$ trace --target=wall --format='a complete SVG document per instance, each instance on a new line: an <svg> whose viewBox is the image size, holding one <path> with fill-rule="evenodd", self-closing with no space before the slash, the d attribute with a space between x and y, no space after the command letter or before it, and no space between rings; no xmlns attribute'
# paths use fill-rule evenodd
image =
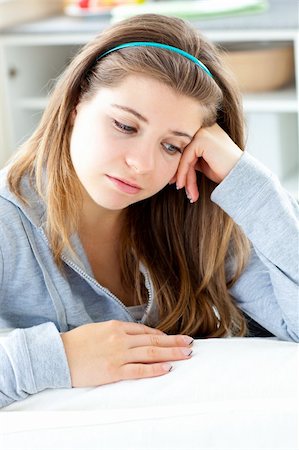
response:
<svg viewBox="0 0 299 450"><path fill-rule="evenodd" d="M31 20L37 19L49 15L54 14L61 11L63 2L62 0L0 0L0 30L26 21Z"/></svg>

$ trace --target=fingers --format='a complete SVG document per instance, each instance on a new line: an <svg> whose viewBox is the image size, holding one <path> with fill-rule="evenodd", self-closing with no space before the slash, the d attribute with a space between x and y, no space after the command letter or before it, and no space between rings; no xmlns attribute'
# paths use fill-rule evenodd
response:
<svg viewBox="0 0 299 450"><path fill-rule="evenodd" d="M122 365L120 372L120 376L122 380L133 379L147 378L160 376L169 373L172 368L172 364L167 361L173 361L185 359L190 359L193 351L189 348L165 349L160 349L156 347L147 347L146 349L142 348L132 350L132 360L126 364ZM153 360L157 360L158 358L159 362L153 362ZM135 363L136 360L140 362Z"/></svg>
<svg viewBox="0 0 299 450"><path fill-rule="evenodd" d="M122 367L121 374L121 380L135 379L148 378L164 375L170 372L172 368L172 365L168 363L157 363L155 364L128 364Z"/></svg>
<svg viewBox="0 0 299 450"><path fill-rule="evenodd" d="M124 362L125 364L132 363L150 363L174 361L182 360L191 358L192 354L192 350L190 347L164 348L159 347L155 346L149 346L147 347L140 347L134 348L128 351L125 357L126 358Z"/></svg>
<svg viewBox="0 0 299 450"><path fill-rule="evenodd" d="M196 170L194 168L198 160L198 158L202 155L198 155L199 151L199 149L193 144L195 143L190 143L185 149L180 161L177 173L176 180L176 184L178 189L182 188L182 187L186 186L188 172Z"/></svg>
<svg viewBox="0 0 299 450"><path fill-rule="evenodd" d="M157 329L153 328L150 327L143 324L139 324L131 322L121 322L122 324L122 329L129 335L140 335L145 334L162 335L166 335L165 333Z"/></svg>
<svg viewBox="0 0 299 450"><path fill-rule="evenodd" d="M185 185L186 194L191 204L198 200L199 195L197 183L197 180L195 168L191 166L187 174L186 179L186 187Z"/></svg>
<svg viewBox="0 0 299 450"><path fill-rule="evenodd" d="M190 347L194 341L192 337L185 335L138 335L134 336L128 336L128 348L131 349L138 347L146 347L150 346L155 347Z"/></svg>

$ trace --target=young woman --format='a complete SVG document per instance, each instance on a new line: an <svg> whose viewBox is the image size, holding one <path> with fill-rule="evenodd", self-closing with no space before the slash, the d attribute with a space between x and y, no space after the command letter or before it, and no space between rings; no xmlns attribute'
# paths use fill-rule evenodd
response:
<svg viewBox="0 0 299 450"><path fill-rule="evenodd" d="M281 339L298 341L298 204L282 187L276 176L244 150L243 118L239 92L222 63L216 48L183 20L155 15L141 15L114 25L84 47L59 80L37 130L1 174L0 207L0 327L14 329L0 346L0 403L1 407L44 389L102 385L120 380L159 376L169 372L172 361L191 358L192 338L249 336L251 321Z"/></svg>

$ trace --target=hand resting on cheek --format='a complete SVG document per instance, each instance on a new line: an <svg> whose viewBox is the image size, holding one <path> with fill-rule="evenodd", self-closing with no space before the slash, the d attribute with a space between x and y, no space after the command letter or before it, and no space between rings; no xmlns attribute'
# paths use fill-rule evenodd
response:
<svg viewBox="0 0 299 450"><path fill-rule="evenodd" d="M228 174L236 164L243 154L242 150L238 147L223 129L216 123L210 127L202 128L198 130L190 144L186 147L180 161L178 169L176 174L171 181L176 183L178 189L185 187L187 195L191 202L198 200L199 196L196 179L196 171L199 170L208 178L219 184Z"/></svg>

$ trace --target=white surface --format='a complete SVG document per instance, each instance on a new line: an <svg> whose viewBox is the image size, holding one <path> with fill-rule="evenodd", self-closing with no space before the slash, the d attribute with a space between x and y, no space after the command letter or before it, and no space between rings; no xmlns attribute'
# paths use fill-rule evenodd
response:
<svg viewBox="0 0 299 450"><path fill-rule="evenodd" d="M175 362L173 371L165 376L142 380L125 381L96 388L84 389L47 390L4 408L0 414L0 436L1 448L7 450L46 450L55 448L61 450L92 449L139 450L177 449L252 450L269 449L294 450L299 448L298 443L298 344L270 339L248 338L197 340L194 344L194 356L188 361Z"/></svg>

